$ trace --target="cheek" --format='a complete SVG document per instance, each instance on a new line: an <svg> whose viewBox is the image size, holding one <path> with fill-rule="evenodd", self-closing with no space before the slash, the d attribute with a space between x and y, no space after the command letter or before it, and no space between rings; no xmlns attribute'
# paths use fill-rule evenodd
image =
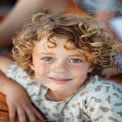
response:
<svg viewBox="0 0 122 122"><path fill-rule="evenodd" d="M36 63L34 66L34 70L36 79L40 79L40 80L45 77L46 77L49 72L49 66L43 63Z"/></svg>
<svg viewBox="0 0 122 122"><path fill-rule="evenodd" d="M73 67L72 74L77 80L85 81L86 78L88 73L88 69L86 67L86 69L83 67L75 67L74 69Z"/></svg>
<svg viewBox="0 0 122 122"><path fill-rule="evenodd" d="M83 71L78 71L80 72L73 72L74 76L76 79L84 81L86 79L87 75L87 73ZM74 71L75 71L75 70L74 69Z"/></svg>

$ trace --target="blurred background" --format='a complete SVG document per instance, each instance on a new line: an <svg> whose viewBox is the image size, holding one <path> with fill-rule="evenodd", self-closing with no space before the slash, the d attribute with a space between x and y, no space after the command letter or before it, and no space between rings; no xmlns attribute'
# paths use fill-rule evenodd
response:
<svg viewBox="0 0 122 122"><path fill-rule="evenodd" d="M2 15L7 14L14 5L16 1L17 0L0 0L0 15Z"/></svg>

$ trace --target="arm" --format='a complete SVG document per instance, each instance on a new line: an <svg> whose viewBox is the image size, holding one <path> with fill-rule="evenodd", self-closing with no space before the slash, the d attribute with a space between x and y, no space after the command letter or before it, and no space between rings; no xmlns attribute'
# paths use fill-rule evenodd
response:
<svg viewBox="0 0 122 122"><path fill-rule="evenodd" d="M11 11L7 16L3 22L2 20L2 23L0 25L0 49L2 49L6 47L7 47L7 45L12 43L12 39L11 39L14 33L22 26L26 19L27 21L31 16L33 11L40 8L43 0L18 0L18 1L14 7Z"/></svg>
<svg viewBox="0 0 122 122"><path fill-rule="evenodd" d="M15 119L15 117L16 111L19 117L19 121L22 122L26 122L26 118L25 114L27 115L30 121L31 122L35 121L37 117L40 120L42 120L42 117L40 113L35 109L30 100L26 92L21 86L11 79L6 77L5 74L9 65L14 62L10 59L2 56L0 58L0 71L1 69L0 76L0 92L4 94L6 96L6 100L9 110L9 116L11 121L14 121ZM17 92L18 91L20 92Z"/></svg>
<svg viewBox="0 0 122 122"><path fill-rule="evenodd" d="M66 0L18 0L18 1L14 7L4 20L0 25L0 49L2 49L6 47L8 46L6 45L12 44L12 37L15 33L16 32L18 31L25 22L25 21L29 19L35 10L37 10L41 8L46 8L59 9L66 6ZM50 4L47 4L48 3Z"/></svg>

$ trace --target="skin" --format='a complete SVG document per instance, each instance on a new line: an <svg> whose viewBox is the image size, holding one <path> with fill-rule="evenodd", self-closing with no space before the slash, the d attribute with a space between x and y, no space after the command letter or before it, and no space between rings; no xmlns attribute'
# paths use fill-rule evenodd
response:
<svg viewBox="0 0 122 122"><path fill-rule="evenodd" d="M9 117L11 121L12 122L16 121L15 120L16 114L17 113L19 120L19 122L26 122L28 116L29 122L34 122L38 119L40 122L45 119L42 116L36 108L32 105L31 101L26 92L20 85L13 80L9 78L8 78L4 75L6 72L10 64L14 62L13 60L7 57L1 56L0 57L0 93L4 94L6 97L6 102L8 106L9 112ZM18 91L20 92L17 92Z"/></svg>
<svg viewBox="0 0 122 122"><path fill-rule="evenodd" d="M40 42L36 42L34 45L34 47L32 55L33 60L30 66L35 73L35 75L39 82L40 82L49 89L48 92L54 100L59 101L64 100L78 90L85 81L86 78L88 73L92 71L92 68L90 63L86 61L84 56L80 55L81 54L77 51L79 50L67 50L65 47L68 38L64 37L53 37L53 39L55 42L57 46L53 48L48 48L47 44L46 46L47 38L46 36L42 38Z"/></svg>
<svg viewBox="0 0 122 122"><path fill-rule="evenodd" d="M66 9L67 7L67 0L18 0L15 5L9 13L1 23L0 21L0 50L4 49L9 46L8 45L12 44L12 38L17 31L18 33L18 31L28 19L30 19L33 14L35 10L38 10L42 8L50 8L54 10L54 7L56 11L63 9ZM50 4L47 4L48 3Z"/></svg>

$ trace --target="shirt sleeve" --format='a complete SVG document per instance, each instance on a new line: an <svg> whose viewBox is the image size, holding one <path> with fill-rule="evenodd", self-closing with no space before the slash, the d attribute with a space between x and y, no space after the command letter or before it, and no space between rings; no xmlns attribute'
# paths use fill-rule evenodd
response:
<svg viewBox="0 0 122 122"><path fill-rule="evenodd" d="M94 87L94 91L93 89L89 94L87 98L86 106L86 110L92 121L93 122L122 122L122 85L118 87L116 83L115 85L110 83L111 84L107 83L109 84L105 83L107 84L99 84Z"/></svg>
<svg viewBox="0 0 122 122"><path fill-rule="evenodd" d="M7 77L12 79L18 83L25 89L26 89L27 93L28 91L29 96L37 95L40 91L41 84L34 79L31 79L27 73L15 63L11 64L9 65L11 66L9 66L7 71L6 74Z"/></svg>

